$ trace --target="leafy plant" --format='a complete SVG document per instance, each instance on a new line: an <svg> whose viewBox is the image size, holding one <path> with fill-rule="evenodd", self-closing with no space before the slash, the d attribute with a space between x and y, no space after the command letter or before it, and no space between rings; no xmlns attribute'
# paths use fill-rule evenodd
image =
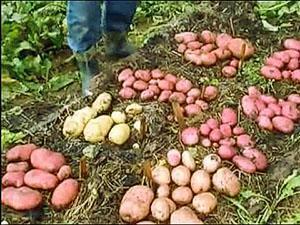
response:
<svg viewBox="0 0 300 225"><path fill-rule="evenodd" d="M6 129L1 129L1 152L8 146L14 143L19 143L23 137L24 138L26 135L24 133L20 132L15 133L10 131Z"/></svg>

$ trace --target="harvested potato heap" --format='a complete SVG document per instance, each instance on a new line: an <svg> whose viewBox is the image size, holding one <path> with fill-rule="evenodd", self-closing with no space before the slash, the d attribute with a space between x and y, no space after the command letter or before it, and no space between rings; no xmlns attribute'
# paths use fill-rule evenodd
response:
<svg viewBox="0 0 300 225"><path fill-rule="evenodd" d="M300 83L300 40L290 38L285 40L283 43L284 50L274 52L271 56L266 59L263 66L260 71L263 76L269 79L280 80L284 79L288 80L289 79L297 83Z"/></svg>
<svg viewBox="0 0 300 225"><path fill-rule="evenodd" d="M208 109L208 103L216 98L218 94L218 89L214 86L208 86L203 88L202 91L198 88L193 86L192 82L188 79L175 77L175 75L163 73L160 69L146 70L137 70L134 72L131 68L126 68L121 71L118 76L118 81L122 84L122 88L119 92L120 97L124 99L133 99L139 96L142 101L151 100L157 100L160 102L168 102L177 101L181 106L181 110L187 116L194 116Z"/></svg>
<svg viewBox="0 0 300 225"><path fill-rule="evenodd" d="M230 35L225 33L217 34L212 32L208 30L204 30L199 34L192 32L185 32L179 33L174 36L175 40L178 44L178 52L183 54L185 59L189 61L198 66L203 66L210 67L215 65L218 61L226 63L222 70L222 75L225 77L234 77L237 73L237 71L242 61L249 58L253 55L255 50L252 44L248 41L241 38L234 38Z"/></svg>
<svg viewBox="0 0 300 225"><path fill-rule="evenodd" d="M181 134L181 139L183 144L189 146L195 145L200 142L204 147L208 147L212 146L218 148L218 154L222 159L226 160L230 160L241 170L248 173L253 173L257 171L262 171L266 169L268 164L266 156L259 150L255 146L255 141L247 134L243 128L237 125L238 120L236 111L231 108L224 108L221 114L221 119L220 123L216 118L210 118L205 122L201 124L199 128L197 127L188 127L183 130ZM239 149L242 155L238 155L238 149Z"/></svg>
<svg viewBox="0 0 300 225"><path fill-rule="evenodd" d="M4 187L1 192L1 203L18 211L22 211L34 209L42 205L43 198L40 190L53 191L51 199L51 204L57 211L68 207L76 198L79 192L79 184L76 180L71 178L71 168L66 163L64 156L60 153L51 151L45 148L41 148L33 144L27 144L23 145L18 145L7 151L6 156L9 163L6 169L7 173L2 178L2 184Z"/></svg>
<svg viewBox="0 0 300 225"><path fill-rule="evenodd" d="M146 218L165 223L169 221L170 224L203 224L202 220L198 217L197 212L201 217L206 216L214 210L217 206L217 199L214 194L210 192L212 185L216 191L232 197L239 194L241 185L237 177L226 167L221 168L221 160L219 156L215 154L207 155L203 160L203 169L197 169L195 161L189 151L185 151L181 154L177 149L170 149L167 154L167 161L169 165L158 165L152 168L152 181L157 184L156 194L150 187L138 185L130 188L123 197L119 212L122 219L128 223L145 224L156 224L152 221L148 220L140 221Z"/></svg>
<svg viewBox="0 0 300 225"><path fill-rule="evenodd" d="M300 110L298 109L300 105L300 94L291 94L285 99L278 99L273 96L269 95L265 95L260 92L260 90L253 86L248 88L248 95L243 96L241 100L241 104L244 114L249 118L255 120L260 128L271 131L275 130L279 132L286 133L290 133L294 131L295 123L299 122L300 116Z"/></svg>

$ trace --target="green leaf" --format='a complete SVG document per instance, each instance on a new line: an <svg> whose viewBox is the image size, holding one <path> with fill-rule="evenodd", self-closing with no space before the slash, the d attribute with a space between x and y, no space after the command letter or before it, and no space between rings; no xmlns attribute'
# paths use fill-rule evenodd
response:
<svg viewBox="0 0 300 225"><path fill-rule="evenodd" d="M278 27L274 26L266 21L267 20L262 20L262 21L264 28L268 29L267 30L275 32L278 31Z"/></svg>
<svg viewBox="0 0 300 225"><path fill-rule="evenodd" d="M30 50L35 51L35 50L30 43L26 41L22 41L20 44L20 45L17 49L16 47L15 54L17 54L22 51L25 50Z"/></svg>
<svg viewBox="0 0 300 225"><path fill-rule="evenodd" d="M5 148L9 145L13 144L14 143L19 143L22 141L19 141L27 135L21 132L14 133L4 128L5 129L1 129L1 152L3 152Z"/></svg>
<svg viewBox="0 0 300 225"><path fill-rule="evenodd" d="M58 91L63 88L67 86L75 81L75 78L73 77L68 76L70 75L59 75L61 76L56 76L50 79L49 82L49 88L53 91Z"/></svg>
<svg viewBox="0 0 300 225"><path fill-rule="evenodd" d="M297 171L295 170L292 175L289 176L284 182L283 186L281 190L280 197L279 196L280 201L291 196L295 195L300 193L299 189L298 192L294 189L300 188L300 175L297 175Z"/></svg>

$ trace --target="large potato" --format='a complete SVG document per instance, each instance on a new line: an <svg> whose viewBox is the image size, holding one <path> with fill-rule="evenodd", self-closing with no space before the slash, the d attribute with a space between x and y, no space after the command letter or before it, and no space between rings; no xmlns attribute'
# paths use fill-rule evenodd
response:
<svg viewBox="0 0 300 225"><path fill-rule="evenodd" d="M211 182L210 175L204 170L198 170L194 172L191 178L191 187L194 193L205 192L209 190L211 186Z"/></svg>
<svg viewBox="0 0 300 225"><path fill-rule="evenodd" d="M24 161L29 160L31 155L32 151L38 148L39 147L34 144L26 144L22 145L17 145L7 151L6 156L7 160L10 161Z"/></svg>
<svg viewBox="0 0 300 225"><path fill-rule="evenodd" d="M152 216L156 219L160 221L166 221L170 216L170 208L169 203L164 199L166 198L155 198L151 205L151 210Z"/></svg>
<svg viewBox="0 0 300 225"><path fill-rule="evenodd" d="M38 189L48 190L53 189L57 186L59 181L57 177L54 175L48 172L41 170L37 169L33 169L31 170L25 174L24 179L24 183L28 186L33 188Z"/></svg>
<svg viewBox="0 0 300 225"><path fill-rule="evenodd" d="M82 132L84 128L85 124L84 122L84 118L80 117L68 116L64 122L63 127L63 135L66 137L70 137L75 138L79 136Z"/></svg>
<svg viewBox="0 0 300 225"><path fill-rule="evenodd" d="M208 214L214 210L216 208L217 204L217 200L215 196L212 193L208 192L205 192L195 195L192 201L192 204L196 211L202 214Z"/></svg>
<svg viewBox="0 0 300 225"><path fill-rule="evenodd" d="M239 59L241 59L243 56L243 54L242 49L244 44L245 46L244 58L246 59L252 56L253 55L255 50L252 44L249 42L243 39L239 38L234 38L230 40L227 45L227 48L232 52L233 56Z"/></svg>
<svg viewBox="0 0 300 225"><path fill-rule="evenodd" d="M184 206L180 208L172 213L170 219L170 224L203 224L203 222L198 218L196 214L191 208L187 206Z"/></svg>
<svg viewBox="0 0 300 225"><path fill-rule="evenodd" d="M210 154L206 156L205 156L202 162L203 166L203 169L209 173L214 173L221 165L221 158L216 154Z"/></svg>
<svg viewBox="0 0 300 225"><path fill-rule="evenodd" d="M277 116L273 118L272 117L272 122L275 129L281 132L286 133L291 133L294 129L294 124L292 120L286 117L282 116Z"/></svg>
<svg viewBox="0 0 300 225"><path fill-rule="evenodd" d="M171 180L170 176L170 172L168 168L164 166L157 166L153 168L152 173L152 178L154 182L160 185L169 184Z"/></svg>
<svg viewBox="0 0 300 225"><path fill-rule="evenodd" d="M101 113L107 110L110 106L112 101L112 97L109 93L105 92L104 92L100 94L92 104L92 108L96 110L99 113Z"/></svg>
<svg viewBox="0 0 300 225"><path fill-rule="evenodd" d="M108 135L110 141L115 144L120 145L124 144L129 138L130 136L130 129L129 125L124 123L119 123L121 124L114 125L110 131Z"/></svg>
<svg viewBox="0 0 300 225"><path fill-rule="evenodd" d="M185 186L182 186L175 188L172 193L172 197L173 201L180 205L183 205L191 203L193 196L192 190L189 187Z"/></svg>

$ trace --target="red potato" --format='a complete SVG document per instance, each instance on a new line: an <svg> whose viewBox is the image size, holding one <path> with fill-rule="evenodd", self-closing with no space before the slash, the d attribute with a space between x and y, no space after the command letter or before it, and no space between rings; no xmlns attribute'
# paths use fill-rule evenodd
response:
<svg viewBox="0 0 300 225"><path fill-rule="evenodd" d="M185 103L186 99L186 96L181 92L174 92L170 95L169 100L171 102L175 101L178 102L180 104L181 104Z"/></svg>
<svg viewBox="0 0 300 225"><path fill-rule="evenodd" d="M184 56L186 60L191 62L197 65L201 65L202 63L201 59L202 60L200 55L199 55L192 53L185 52Z"/></svg>
<svg viewBox="0 0 300 225"><path fill-rule="evenodd" d="M187 116L190 117L198 115L201 113L201 109L200 106L199 106L196 104L189 104L185 106L184 109Z"/></svg>
<svg viewBox="0 0 300 225"><path fill-rule="evenodd" d="M296 104L292 102L287 101L282 104L282 111L281 109L282 116L286 117L292 120L297 120L300 116L300 112L297 108L297 104Z"/></svg>
<svg viewBox="0 0 300 225"><path fill-rule="evenodd" d="M300 83L300 69L298 69L294 70L291 74L291 79L296 82L299 83Z"/></svg>
<svg viewBox="0 0 300 225"><path fill-rule="evenodd" d="M177 185L180 186L185 186L189 184L191 179L191 173L189 169L186 166L180 165L172 169L171 174L172 181Z"/></svg>
<svg viewBox="0 0 300 225"><path fill-rule="evenodd" d="M253 149L246 149L242 151L243 156L251 160L255 165L257 170L262 171L263 171L267 168L268 164L267 157L262 152L255 148L251 148Z"/></svg>
<svg viewBox="0 0 300 225"><path fill-rule="evenodd" d="M216 64L217 60L217 58L215 54L214 53L210 53L210 52L208 53L202 53L200 56L201 60L201 64L205 66L211 66Z"/></svg>
<svg viewBox="0 0 300 225"><path fill-rule="evenodd" d="M177 81L177 77L175 75L171 74L167 74L164 79L171 82L175 84Z"/></svg>
<svg viewBox="0 0 300 225"><path fill-rule="evenodd" d="M173 90L175 85L174 84L174 83L169 81L165 79L161 80L158 82L158 87L162 90Z"/></svg>
<svg viewBox="0 0 300 225"><path fill-rule="evenodd" d="M187 127L189 128L185 128L182 132L181 135L181 139L184 145L188 145L189 146L197 144L199 141L198 129L195 127Z"/></svg>
<svg viewBox="0 0 300 225"><path fill-rule="evenodd" d="M237 123L238 117L237 119L237 114L235 110L231 108L224 108L222 111L221 116L221 120L223 124L227 124L231 126L235 126Z"/></svg>
<svg viewBox="0 0 300 225"><path fill-rule="evenodd" d="M216 119L212 118L209 118L206 122L207 125L212 129L217 129L219 127L219 123Z"/></svg>
<svg viewBox="0 0 300 225"><path fill-rule="evenodd" d="M134 83L136 80L137 79L133 76L128 77L123 83L122 86L123 88L128 87L132 87Z"/></svg>
<svg viewBox="0 0 300 225"><path fill-rule="evenodd" d="M218 152L217 152L220 157L225 160L230 160L237 154L236 150L233 146L227 145L220 145L219 149L218 147Z"/></svg>
<svg viewBox="0 0 300 225"><path fill-rule="evenodd" d="M210 53L214 53L218 59L223 60L227 59L231 57L231 52L228 50L226 49L218 48L214 50Z"/></svg>
<svg viewBox="0 0 300 225"><path fill-rule="evenodd" d="M227 138L227 137L231 137L232 135L232 130L229 124L221 124L220 127L220 131L222 135L222 137Z"/></svg>
<svg viewBox="0 0 300 225"><path fill-rule="evenodd" d="M254 163L249 159L243 156L236 155L232 158L232 162L241 170L247 173L251 173L249 174L256 172L256 167Z"/></svg>
<svg viewBox="0 0 300 225"><path fill-rule="evenodd" d="M121 82L125 81L126 80L130 77L133 77L133 73L134 74L132 70L133 69L127 68L125 69L124 69L119 73L118 77L118 81Z"/></svg>
<svg viewBox="0 0 300 225"><path fill-rule="evenodd" d="M67 165L63 165L60 169L57 174L57 179L58 177L59 181L61 181L70 177L72 173L71 167Z"/></svg>
<svg viewBox="0 0 300 225"><path fill-rule="evenodd" d="M292 38L288 38L290 39L286 39L283 43L284 48L288 49L292 49L295 50L300 51L300 41Z"/></svg>
<svg viewBox="0 0 300 225"><path fill-rule="evenodd" d="M168 163L172 166L176 166L180 164L181 158L181 153L176 149L172 149L168 151L167 155L167 159Z"/></svg>
<svg viewBox="0 0 300 225"><path fill-rule="evenodd" d="M38 148L36 145L32 144L24 144L22 145L17 145L7 151L6 156L7 160L10 161L24 161L29 160L31 155L32 151Z"/></svg>
<svg viewBox="0 0 300 225"><path fill-rule="evenodd" d="M185 205L191 203L193 196L192 190L189 187L185 186L180 186L176 188L175 188L172 193L172 200L176 203L180 205Z"/></svg>
<svg viewBox="0 0 300 225"><path fill-rule="evenodd" d="M200 47L204 45L198 41L192 41L194 42L190 42L187 44L187 48L192 49L190 50L195 50L200 48Z"/></svg>
<svg viewBox="0 0 300 225"><path fill-rule="evenodd" d="M208 30L205 30L201 32L200 36L201 40L205 43L214 43L216 40L216 34Z"/></svg>
<svg viewBox="0 0 300 225"><path fill-rule="evenodd" d="M176 91L184 93L186 93L191 90L192 86L192 82L186 79L182 79L178 81L177 82L175 86Z"/></svg>
<svg viewBox="0 0 300 225"><path fill-rule="evenodd" d="M205 124L201 124L199 130L201 135L206 136L208 136L211 130L210 126L208 124L204 123Z"/></svg>
<svg viewBox="0 0 300 225"><path fill-rule="evenodd" d="M300 95L298 94L290 94L287 99L288 101L293 102L296 104L300 104Z"/></svg>
<svg viewBox="0 0 300 225"><path fill-rule="evenodd" d="M67 208L76 198L79 192L79 183L74 179L69 178L61 182L56 188L53 192L51 200L51 204L53 205L55 209L59 210L65 208Z"/></svg>
<svg viewBox="0 0 300 225"><path fill-rule="evenodd" d="M190 42L195 41L198 39L198 35L196 33L192 32L182 32L174 35L176 36L174 37L176 41L176 42L181 43L181 42L186 43Z"/></svg>
<svg viewBox="0 0 300 225"><path fill-rule="evenodd" d="M148 90L150 90L154 92L154 95L159 95L161 91L160 90L158 86L156 85L149 85L148 88Z"/></svg>
<svg viewBox="0 0 300 225"><path fill-rule="evenodd" d="M24 179L24 183L28 186L37 189L49 190L53 189L57 186L59 181L57 177L54 175L48 172L38 169L33 169L31 170L25 174Z"/></svg>
<svg viewBox="0 0 300 225"><path fill-rule="evenodd" d="M244 134L237 136L237 146L241 148L252 147L254 147L255 143L248 134Z"/></svg>
<svg viewBox="0 0 300 225"><path fill-rule="evenodd" d="M198 217L194 211L190 208L188 206L184 206L180 208L172 213L170 219L170 224L204 224Z"/></svg>
<svg viewBox="0 0 300 225"><path fill-rule="evenodd" d="M203 96L204 100L208 101L212 101L213 100L217 97L218 93L218 91L217 87L213 86L207 86L204 91L204 92Z"/></svg>
<svg viewBox="0 0 300 225"><path fill-rule="evenodd" d="M202 138L201 141L201 145L204 147L211 147L212 144L209 138Z"/></svg>
<svg viewBox="0 0 300 225"><path fill-rule="evenodd" d="M299 60L295 58L292 58L288 64L287 67L289 70L295 70L299 68Z"/></svg>
<svg viewBox="0 0 300 225"><path fill-rule="evenodd" d="M216 38L216 44L219 48L226 49L228 44L231 39L232 41L232 36L226 33L220 33L222 34L218 34Z"/></svg>
<svg viewBox="0 0 300 225"><path fill-rule="evenodd" d="M142 91L140 96L141 100L142 100L144 101L153 99L155 94L154 91L147 89L143 91Z"/></svg>
<svg viewBox="0 0 300 225"><path fill-rule="evenodd" d="M248 90L248 95L252 98L260 98L261 94L260 90L258 89L254 86L249 86L247 92Z"/></svg>
<svg viewBox="0 0 300 225"><path fill-rule="evenodd" d="M177 51L180 53L184 53L186 51L187 47L187 45L182 43L178 45Z"/></svg>
<svg viewBox="0 0 300 225"><path fill-rule="evenodd" d="M260 99L255 99L255 105L258 110L258 111L262 111L263 110L267 107L265 103L265 102Z"/></svg>
<svg viewBox="0 0 300 225"><path fill-rule="evenodd" d="M288 54L290 57L291 58L300 58L300 52L295 50L289 49L291 50L285 50L284 52Z"/></svg>
<svg viewBox="0 0 300 225"><path fill-rule="evenodd" d="M221 133L220 129L216 128L217 129L214 129L210 132L209 137L210 140L214 142L218 142L222 137L222 133Z"/></svg>
<svg viewBox="0 0 300 225"><path fill-rule="evenodd" d="M239 60L237 59L232 59L229 64L229 66L231 66L235 68L238 68L239 62Z"/></svg>
<svg viewBox="0 0 300 225"><path fill-rule="evenodd" d="M167 102L169 99L172 93L172 92L167 90L163 90L159 96L158 101L161 102Z"/></svg>
<svg viewBox="0 0 300 225"><path fill-rule="evenodd" d="M22 211L29 210L36 208L42 203L42 194L39 192L28 187L24 186L19 188L12 187L8 187L4 189L2 189L1 196L1 203L12 208L18 211Z"/></svg>
<svg viewBox="0 0 300 225"><path fill-rule="evenodd" d="M284 70L283 72L282 70L282 77L285 79L289 79L291 76L291 71Z"/></svg>
<svg viewBox="0 0 300 225"><path fill-rule="evenodd" d="M263 109L261 112L260 110L259 116L263 116L266 117L271 118L275 116L275 114L273 110L269 108L267 108Z"/></svg>
<svg viewBox="0 0 300 225"><path fill-rule="evenodd" d="M191 187L192 191L196 194L201 192L205 192L209 190L211 186L211 181L210 176L208 172L204 170L196 170L193 174L191 178Z"/></svg>
<svg viewBox="0 0 300 225"><path fill-rule="evenodd" d="M129 87L124 87L126 88L122 88L119 92L119 96L123 99L134 99L137 95L136 91Z"/></svg>
<svg viewBox="0 0 300 225"><path fill-rule="evenodd" d="M186 99L186 103L188 104L192 104L195 103L195 98L191 96L188 96ZM199 105L200 109L201 109L201 108Z"/></svg>
<svg viewBox="0 0 300 225"><path fill-rule="evenodd" d="M144 82L148 82L152 79L151 78L150 70L137 70L136 72L135 70L134 76L139 80L146 81Z"/></svg>
<svg viewBox="0 0 300 225"><path fill-rule="evenodd" d="M272 110L273 111L275 115L281 115L281 106L279 104L275 103L269 103L267 108Z"/></svg>
<svg viewBox="0 0 300 225"><path fill-rule="evenodd" d="M231 137L232 138L227 138L229 137L222 139L219 141L220 146L221 145L223 145L234 146L236 143L235 139Z"/></svg>
<svg viewBox="0 0 300 225"><path fill-rule="evenodd" d="M207 44L203 46L200 48L201 53L209 53L215 49L217 47L213 44ZM212 54L216 55L213 53L212 53Z"/></svg>
<svg viewBox="0 0 300 225"><path fill-rule="evenodd" d="M242 57L243 52L242 51L243 46L245 43L245 49L244 58L247 59L251 57L254 53L255 49L251 43L250 42L240 38L233 38L235 39L231 39L228 43L227 48L232 52L233 56L239 59L243 58Z"/></svg>
<svg viewBox="0 0 300 225"><path fill-rule="evenodd" d="M282 76L280 70L275 67L269 66L263 66L260 71L261 74L265 77L269 79L280 80L282 79Z"/></svg>
<svg viewBox="0 0 300 225"><path fill-rule="evenodd" d="M202 100L199 100L199 99L195 101L195 104L199 105L202 110L204 111L208 110L209 106L208 103Z"/></svg>
<svg viewBox="0 0 300 225"><path fill-rule="evenodd" d="M164 77L164 73L159 69L155 69L151 71L151 75L153 79L163 79Z"/></svg>
<svg viewBox="0 0 300 225"><path fill-rule="evenodd" d="M9 172L17 172L21 171L26 172L29 170L29 164L26 162L17 162L15 163L9 163L6 168L6 171Z"/></svg>
<svg viewBox="0 0 300 225"><path fill-rule="evenodd" d="M25 172L21 171L17 171L19 172L9 172L5 174L2 178L2 185L5 186L12 186L19 187L23 186L24 182L24 180Z"/></svg>
<svg viewBox="0 0 300 225"><path fill-rule="evenodd" d="M279 52L275 52L272 56L272 57L282 61L284 63L288 63L290 60L290 56L287 52L283 51L277 51Z"/></svg>
<svg viewBox="0 0 300 225"><path fill-rule="evenodd" d="M257 118L258 124L258 126L264 129L271 131L273 130L273 125L271 121L270 117L264 116L260 116Z"/></svg>
<svg viewBox="0 0 300 225"><path fill-rule="evenodd" d="M201 50L199 49L194 50L188 49L187 51L192 54L196 55L200 55L201 54ZM197 60L195 62L197 65ZM199 66L201 64L200 62Z"/></svg>
<svg viewBox="0 0 300 225"><path fill-rule="evenodd" d="M234 128L233 129L233 134L236 135L240 135L245 133L245 132L244 128L237 126Z"/></svg>
<svg viewBox="0 0 300 225"><path fill-rule="evenodd" d="M133 88L138 91L142 91L147 89L148 87L148 83L144 82L146 81L140 80L136 80L133 84Z"/></svg>
<svg viewBox="0 0 300 225"><path fill-rule="evenodd" d="M245 115L250 118L254 119L258 117L259 112L255 104L255 99L250 97L246 95L242 97L241 102L242 109Z"/></svg>
<svg viewBox="0 0 300 225"><path fill-rule="evenodd" d="M198 98L201 94L201 92L199 88L192 88L187 92L187 96L190 97Z"/></svg>
<svg viewBox="0 0 300 225"><path fill-rule="evenodd" d="M152 79L148 82L149 84L150 85L158 85L159 79Z"/></svg>
<svg viewBox="0 0 300 225"><path fill-rule="evenodd" d="M51 151L47 149L43 148L40 148L33 151L30 158L32 166L37 169L40 169L51 173L56 172L66 163L64 156L60 153Z"/></svg>
<svg viewBox="0 0 300 225"><path fill-rule="evenodd" d="M265 65L278 68L279 69L283 68L284 66L284 62L279 59L272 57L268 57L265 61Z"/></svg>

